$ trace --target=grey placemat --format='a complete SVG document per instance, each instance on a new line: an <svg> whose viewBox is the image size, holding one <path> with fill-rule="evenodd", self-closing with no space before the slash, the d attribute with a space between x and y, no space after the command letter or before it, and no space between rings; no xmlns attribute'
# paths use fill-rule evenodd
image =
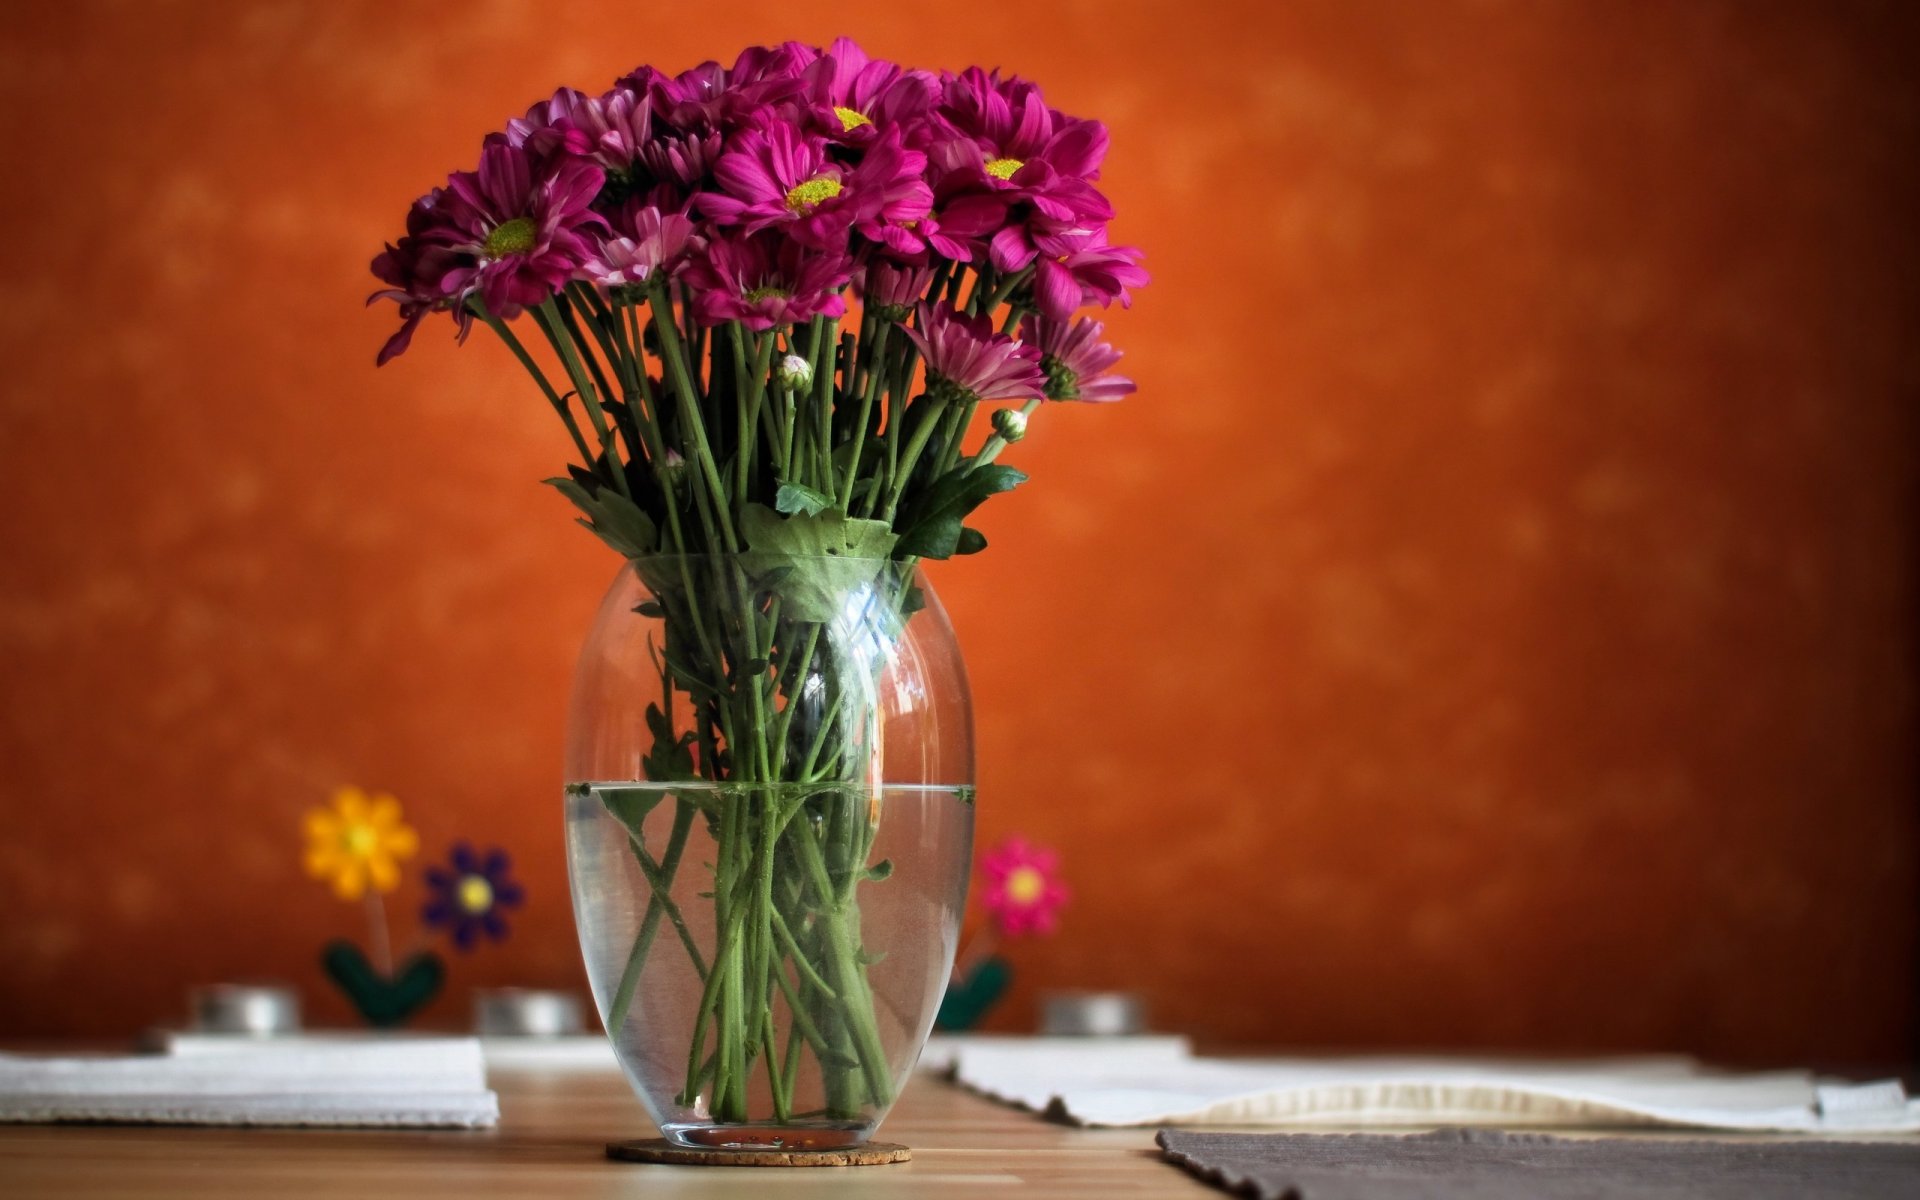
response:
<svg viewBox="0 0 1920 1200"><path fill-rule="evenodd" d="M1570 1138L1489 1130L1449 1129L1416 1135L1334 1134L1230 1134L1167 1129L1157 1139L1169 1159L1206 1180L1259 1200L1602 1200L1618 1197L1702 1200L1883 1200L1913 1200L1920 1195L1920 1142L1889 1143L1647 1137Z"/></svg>

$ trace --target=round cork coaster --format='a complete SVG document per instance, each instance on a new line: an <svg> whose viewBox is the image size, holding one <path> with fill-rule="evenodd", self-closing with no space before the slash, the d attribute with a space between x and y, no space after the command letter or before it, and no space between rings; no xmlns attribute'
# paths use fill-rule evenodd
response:
<svg viewBox="0 0 1920 1200"><path fill-rule="evenodd" d="M700 1149L677 1146L662 1138L607 1143L606 1154L610 1159L646 1163L704 1166L753 1167L825 1167L882 1165L910 1161L911 1149L899 1144L875 1142L845 1149Z"/></svg>

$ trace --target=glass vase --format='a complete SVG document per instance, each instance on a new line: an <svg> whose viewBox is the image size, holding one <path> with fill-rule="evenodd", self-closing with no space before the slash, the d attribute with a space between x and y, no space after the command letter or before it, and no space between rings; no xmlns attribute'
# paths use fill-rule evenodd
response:
<svg viewBox="0 0 1920 1200"><path fill-rule="evenodd" d="M973 809L971 712L965 673L953 631L933 591L912 567L886 560L746 554L638 559L621 570L604 599L576 670L567 741L566 827L574 913L595 1000L625 1074L669 1141L704 1148L841 1148L864 1143L887 1112L923 1047L951 969L970 866Z"/></svg>

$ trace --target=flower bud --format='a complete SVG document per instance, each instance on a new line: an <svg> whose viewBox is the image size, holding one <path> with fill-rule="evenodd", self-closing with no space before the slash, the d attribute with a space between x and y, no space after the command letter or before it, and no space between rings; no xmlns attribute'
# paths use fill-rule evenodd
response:
<svg viewBox="0 0 1920 1200"><path fill-rule="evenodd" d="M995 411L991 419L993 427L998 435L1008 443L1018 442L1025 435L1027 424L1027 416L1018 409L1003 409Z"/></svg>
<svg viewBox="0 0 1920 1200"><path fill-rule="evenodd" d="M811 385L813 374L812 366L809 360L798 355L789 354L781 359L776 367L776 376L780 382L793 389L803 391Z"/></svg>
<svg viewBox="0 0 1920 1200"><path fill-rule="evenodd" d="M660 469L663 481L670 489L677 487L686 469L685 457L669 446L665 451L660 463Z"/></svg>

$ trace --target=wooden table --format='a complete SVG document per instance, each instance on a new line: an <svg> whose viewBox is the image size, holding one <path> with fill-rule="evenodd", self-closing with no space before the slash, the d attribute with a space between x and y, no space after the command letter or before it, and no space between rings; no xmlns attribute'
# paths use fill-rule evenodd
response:
<svg viewBox="0 0 1920 1200"><path fill-rule="evenodd" d="M988 1196L1026 1186L1025 1194L1052 1197L1181 1196L1203 1199L1217 1193L1159 1159L1151 1130L1092 1131L1069 1128L983 1100L924 1073L913 1081L882 1128L880 1137L913 1147L912 1162L882 1167L785 1169L667 1167L609 1162L602 1153L606 1141L652 1135L650 1121L621 1078L608 1072L495 1072L490 1075L504 1111L500 1126L492 1131L231 1129L206 1127L0 1125L0 1197L266 1197L270 1198L407 1196L410 1200L503 1196L680 1197L940 1197Z"/></svg>

